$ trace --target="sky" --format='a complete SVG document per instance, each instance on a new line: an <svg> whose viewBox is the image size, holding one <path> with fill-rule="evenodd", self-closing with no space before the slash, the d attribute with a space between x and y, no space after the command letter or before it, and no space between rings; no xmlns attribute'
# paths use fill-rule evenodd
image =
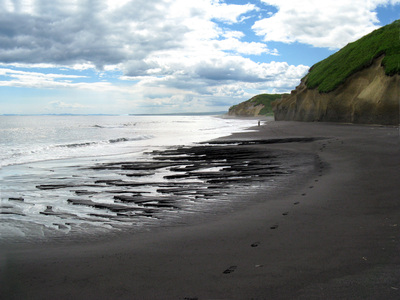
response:
<svg viewBox="0 0 400 300"><path fill-rule="evenodd" d="M347 44L371 32L400 18L400 0L173 0L0 0L0 114L137 114L226 111L229 107L262 93L287 93L294 89L312 65L334 53Z"/></svg>

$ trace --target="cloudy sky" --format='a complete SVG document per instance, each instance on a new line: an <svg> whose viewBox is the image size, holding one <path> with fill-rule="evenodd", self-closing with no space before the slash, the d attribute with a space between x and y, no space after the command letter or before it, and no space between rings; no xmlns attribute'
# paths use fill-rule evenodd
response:
<svg viewBox="0 0 400 300"><path fill-rule="evenodd" d="M164 0L0 0L0 114L37 113L110 113L117 114L138 113L201 112L220 111L260 93L279 93L292 91L313 64L327 57L345 45L380 27L400 18L400 0Z"/></svg>

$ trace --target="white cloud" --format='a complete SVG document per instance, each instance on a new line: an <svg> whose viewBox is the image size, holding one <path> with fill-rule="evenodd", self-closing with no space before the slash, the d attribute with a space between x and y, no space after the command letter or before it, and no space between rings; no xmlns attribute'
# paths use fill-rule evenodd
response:
<svg viewBox="0 0 400 300"><path fill-rule="evenodd" d="M254 10L258 10L258 9L255 5L251 4L237 5L228 5L224 3L219 4L219 3L215 1L214 9L212 11L212 17L230 23L235 23L239 21L243 21L243 18L239 19L239 17L248 12Z"/></svg>
<svg viewBox="0 0 400 300"><path fill-rule="evenodd" d="M0 1L0 86L24 87L42 89L74 89L100 93L103 98L120 100L122 104L131 101L141 104L167 105L171 107L177 103L197 103L204 100L204 106L220 103L235 103L238 98L247 96L246 88L269 88L275 85L284 88L290 85L296 85L307 70L307 66L292 66L282 62L259 63L245 56L260 55L265 61L278 53L276 49L269 49L265 42L247 40L239 25L261 10L254 4L232 5L220 0L115 0L91 1L69 0L41 1L28 0L24 1ZM61 74L74 72L78 74L94 73L95 68L99 72L95 78ZM61 68L59 74L46 74L46 68ZM33 72L28 69L33 67L37 70L43 67L43 72ZM66 100L57 104L61 109ZM224 100L218 103L218 97Z"/></svg>
<svg viewBox="0 0 400 300"><path fill-rule="evenodd" d="M231 5L215 0L198 0L194 1L180 0L134 0L112 1L108 0L98 1L71 1L67 0L49 1L38 1L11 1L0 2L0 63L50 64L64 66L75 66L93 65L101 69L109 65L123 64L132 60L143 60L155 51L181 49L191 45L195 47L198 42L219 39L222 32L213 20L228 23L238 23L244 14L258 9L254 4ZM264 48L262 52L266 52L266 46L257 45ZM232 50L239 49L236 44Z"/></svg>
<svg viewBox="0 0 400 300"><path fill-rule="evenodd" d="M0 68L0 76L4 77L4 80L0 80L0 86L46 89L63 88L70 88L92 90L101 91L114 90L119 89L106 82L89 82L75 81L78 79L83 79L87 78L86 76L62 74L46 73L27 71L10 69L8 68Z"/></svg>
<svg viewBox="0 0 400 300"><path fill-rule="evenodd" d="M392 4L400 2L399 0L355 0L351 1L345 0L305 0L301 1L293 0L260 0L268 4L278 7L278 12L270 17L255 22L252 28L258 35L263 36L265 41L275 41L287 43L299 42L311 45L317 47L327 47L333 49L338 49L372 31L378 27L378 20L375 10L378 5Z"/></svg>
<svg viewBox="0 0 400 300"><path fill-rule="evenodd" d="M190 57L181 56L179 60L178 57L171 57L166 61L154 61L150 63L154 68L154 74L146 76L136 77L132 77L133 80L139 80L138 85L149 87L166 87L175 88L180 90L193 91L202 94L206 94L210 93L209 87L232 85L240 86L245 83L269 82L272 84L277 81L293 81L293 79L299 81L306 73L309 67L304 65L292 66L284 62L257 63L249 59L238 56L221 56L215 58L205 57ZM168 69L173 65L173 70ZM122 79L129 79L128 76Z"/></svg>
<svg viewBox="0 0 400 300"><path fill-rule="evenodd" d="M277 51L275 48L273 51L269 50L266 44L254 42L241 42L239 39L235 38L228 38L223 40L217 41L214 43L216 44L218 49L232 51L234 51L241 54L254 55L260 55L264 53L265 53L273 55L277 55Z"/></svg>
<svg viewBox="0 0 400 300"><path fill-rule="evenodd" d="M87 108L91 108L91 106L85 105L83 105L79 103L66 103L62 101L53 101L49 102L49 104L52 108L57 109L78 109Z"/></svg>
<svg viewBox="0 0 400 300"><path fill-rule="evenodd" d="M57 74L50 73L46 74L47 73L33 72L25 71L9 69L5 68L0 68L0 75L3 76L9 76L13 78L26 79L37 79L50 80L62 78L72 79L81 78L85 78L86 76L75 75Z"/></svg>
<svg viewBox="0 0 400 300"><path fill-rule="evenodd" d="M235 98L240 97L244 97L246 93L245 92L242 87L239 86L235 84L224 84L226 85L221 85L209 88L210 94L211 94L217 97L233 97Z"/></svg>

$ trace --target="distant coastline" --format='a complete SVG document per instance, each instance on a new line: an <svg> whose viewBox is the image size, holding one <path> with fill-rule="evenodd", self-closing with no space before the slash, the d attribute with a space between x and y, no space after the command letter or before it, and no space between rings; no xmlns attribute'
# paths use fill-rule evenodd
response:
<svg viewBox="0 0 400 300"><path fill-rule="evenodd" d="M72 114L68 113L62 114L0 114L0 116L202 116L219 115L223 115L227 113L227 111L219 111L217 112L195 112L175 113L171 113L139 114Z"/></svg>
<svg viewBox="0 0 400 300"><path fill-rule="evenodd" d="M161 114L163 113L157 114L128 114L131 116L204 116L219 115L223 115L227 113L227 111L220 111L216 112L196 112L178 113L167 113Z"/></svg>
<svg viewBox="0 0 400 300"><path fill-rule="evenodd" d="M117 116L121 114L119 114L0 114L0 116Z"/></svg>

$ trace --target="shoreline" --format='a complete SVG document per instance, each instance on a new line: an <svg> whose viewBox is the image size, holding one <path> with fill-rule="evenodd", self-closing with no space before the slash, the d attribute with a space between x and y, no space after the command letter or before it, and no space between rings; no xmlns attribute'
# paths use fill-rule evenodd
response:
<svg viewBox="0 0 400 300"><path fill-rule="evenodd" d="M15 163L2 168L3 174L1 215L4 217L0 223L0 244L20 240L54 239L75 236L94 231L102 235L108 230L119 230L137 224L139 228L159 222L160 211L166 212L170 202L177 202L173 199L168 199L167 189L174 189L174 181L162 177L174 174L165 163L154 161L151 152L193 145L199 142L229 134L234 130L242 130L256 124L252 121L240 120L229 121L213 117L188 117L138 118L125 119L108 118L105 120L91 119L79 119L73 127L77 131L61 143L50 142L54 149L63 149L60 153L40 151L32 156L15 156L21 160L29 162L21 164ZM148 134L154 138L129 141L131 136L145 136ZM177 195L180 202L185 208L193 203L185 203L184 195ZM69 117L55 124L58 131L66 121L70 121ZM13 145L9 143L4 153L12 153ZM70 137L85 135L85 140L75 140ZM26 144L21 148L32 149L38 148L34 145ZM159 205L152 206L150 195L157 201ZM72 152L65 157L61 156L65 151L69 152L70 146ZM113 170L108 170L106 166L114 163ZM103 145L101 141L116 141L116 143L107 143ZM125 205L127 209L123 211L117 209ZM91 137L93 132L101 137ZM33 122L28 117L24 122ZM194 184L189 188L194 191ZM207 198L213 193L209 192ZM48 124L48 120L42 122ZM201 197L200 193L195 197Z"/></svg>
<svg viewBox="0 0 400 300"><path fill-rule="evenodd" d="M251 299L333 299L342 298L363 299L368 298L397 299L400 294L398 279L400 274L399 235L400 206L397 202L400 197L397 178L400 161L398 128L326 123L269 122L251 132L240 133L217 140L254 140L302 137L326 137L316 141L266 144L251 146L314 155L319 159L311 178L303 178L273 195L268 201L262 200L267 196L260 191L257 195L250 195L257 201L242 210L226 213L200 223L171 227L116 237L111 240L67 244L54 244L47 247L35 244L27 250L23 244L1 250L0 299L55 299Z"/></svg>

